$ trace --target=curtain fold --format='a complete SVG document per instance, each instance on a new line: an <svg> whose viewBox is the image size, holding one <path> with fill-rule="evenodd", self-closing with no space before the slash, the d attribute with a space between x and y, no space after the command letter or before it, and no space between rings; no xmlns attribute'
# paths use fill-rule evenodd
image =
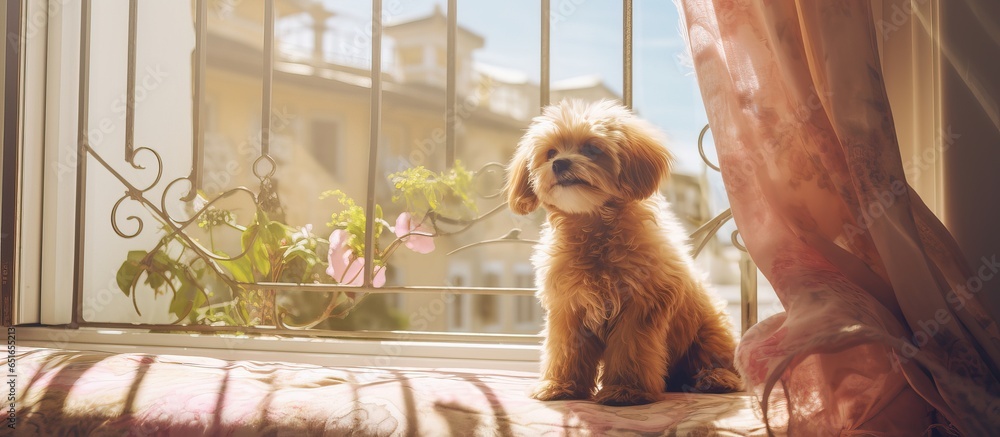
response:
<svg viewBox="0 0 1000 437"><path fill-rule="evenodd" d="M881 69L870 1L763 0L678 0L684 29L718 151L724 181L734 216L749 252L773 286L786 311L754 326L743 338L737 352L738 367L760 398L762 411L772 424L801 435L849 435L862 432L889 435L916 435L943 423L968 435L990 435L1000 432L1000 334L994 316L985 312L977 294L985 281L1000 280L1000 264L986 259L974 269L967 265L952 237L907 184Z"/></svg>

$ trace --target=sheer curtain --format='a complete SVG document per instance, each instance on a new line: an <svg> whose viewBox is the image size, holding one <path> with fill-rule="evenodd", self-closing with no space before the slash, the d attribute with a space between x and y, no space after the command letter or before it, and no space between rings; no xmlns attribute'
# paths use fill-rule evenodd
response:
<svg viewBox="0 0 1000 437"><path fill-rule="evenodd" d="M737 365L761 401L762 412L771 424L796 435L918 435L932 427L948 427L968 435L992 435L1000 431L1000 334L993 316L985 312L979 300L984 281L1000 280L996 258L970 269L951 236L906 183L879 61L870 1L765 0L677 0L718 151L722 172L735 219L750 253L774 287L786 311L757 324L744 337L737 351Z"/></svg>

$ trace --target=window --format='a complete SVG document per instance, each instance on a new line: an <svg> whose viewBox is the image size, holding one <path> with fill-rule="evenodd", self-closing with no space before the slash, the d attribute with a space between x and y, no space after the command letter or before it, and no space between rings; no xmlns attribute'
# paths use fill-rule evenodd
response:
<svg viewBox="0 0 1000 437"><path fill-rule="evenodd" d="M500 325L499 313L501 310L498 297L490 295L476 295L474 298L474 313L480 326L485 330L490 331L498 329Z"/></svg>
<svg viewBox="0 0 1000 437"><path fill-rule="evenodd" d="M471 301L470 296L459 294L449 294L448 313L448 329L451 331L467 331L471 329L471 320L470 316L471 308ZM467 263L457 262L450 265L451 272L448 284L454 287L459 288L468 286L470 282L471 270Z"/></svg>
<svg viewBox="0 0 1000 437"><path fill-rule="evenodd" d="M473 313L475 317L476 324L484 331L492 332L501 330L503 326L500 314L502 311L500 296L490 295L475 295L473 298ZM500 288L503 271L503 266L498 263L490 263L483 266L482 273L482 283L484 287L493 288Z"/></svg>
<svg viewBox="0 0 1000 437"><path fill-rule="evenodd" d="M342 146L340 143L340 123L334 120L320 119L315 119L310 124L310 144L311 152L321 166L326 169L334 176L338 174L337 170L341 164L339 157L339 151Z"/></svg>
<svg viewBox="0 0 1000 437"><path fill-rule="evenodd" d="M425 50L421 47L401 47L399 53L401 63L404 67L415 66L420 66L425 64Z"/></svg>
<svg viewBox="0 0 1000 437"><path fill-rule="evenodd" d="M515 312L516 316L515 322L519 325L528 325L536 321L535 315L538 313L537 308L537 301L533 297L523 296L516 296L516 308Z"/></svg>
<svg viewBox="0 0 1000 437"><path fill-rule="evenodd" d="M538 300L535 296L516 296L514 299L514 324L517 329L526 332L539 332L541 328L543 311ZM530 288L534 287L535 276L532 265L520 263L513 266L515 286L518 288Z"/></svg>
<svg viewBox="0 0 1000 437"><path fill-rule="evenodd" d="M585 2L565 10L552 1L545 21L537 2L458 3L455 32L448 32L448 6L442 0L353 2L288 1L228 2L225 9L212 8L209 1L192 0L192 8L174 8L156 2L139 2L135 11L98 1L79 2L48 23L65 40L39 52L56 63L25 80L61 86L33 103L46 121L46 154L68 171L46 173L44 206L38 234L51 236L41 248L43 292L34 297L43 323L106 329L140 329L297 335L393 340L464 341L536 345L543 314L534 295L530 256L545 215L517 216L507 212L500 197L504 167L528 122L544 104L559 98L620 98L669 133L680 161L675 184L663 187L691 217L690 231L725 208L717 177L705 174L696 144L704 119L694 78L674 61L684 50L675 29L659 25L675 12L670 3L636 2L632 60L624 64L622 2ZM699 259L740 313L739 249L725 233L710 239ZM371 27L372 16L383 16L383 27Z"/></svg>

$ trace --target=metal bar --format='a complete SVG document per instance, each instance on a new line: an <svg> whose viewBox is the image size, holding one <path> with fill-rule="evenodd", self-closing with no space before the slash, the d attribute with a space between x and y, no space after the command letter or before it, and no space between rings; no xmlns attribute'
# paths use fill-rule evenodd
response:
<svg viewBox="0 0 1000 437"><path fill-rule="evenodd" d="M264 17L263 74L261 122L261 156L269 156L271 108L273 78L274 56L274 0L265 0Z"/></svg>
<svg viewBox="0 0 1000 437"><path fill-rule="evenodd" d="M623 0L623 93L624 105L631 109L632 107L632 99L633 49L633 4L632 0Z"/></svg>
<svg viewBox="0 0 1000 437"><path fill-rule="evenodd" d="M369 150L367 195L365 212L366 217L364 256L366 261L364 265L364 286L372 289L372 284L374 261L374 211L376 204L375 181L381 120L382 87L381 74L381 60L383 25L382 20L382 0L372 0L372 43L370 81L371 79L370 110L370 137Z"/></svg>
<svg viewBox="0 0 1000 437"><path fill-rule="evenodd" d="M137 30L138 0L130 0L129 5L128 37L127 44L127 72L126 85L125 156L126 162L130 163L133 167L137 167L134 161L135 152L134 145L135 101L136 74Z"/></svg>
<svg viewBox="0 0 1000 437"><path fill-rule="evenodd" d="M84 249L85 247L87 166L89 141L87 137L89 122L90 51L91 25L91 0L82 0L81 5L81 24L80 37L78 122L77 181L76 222L75 249L76 257L74 271L74 292L72 321L71 326L75 327L85 322L83 318L83 282L85 263Z"/></svg>
<svg viewBox="0 0 1000 437"><path fill-rule="evenodd" d="M445 168L450 168L455 161L456 123L457 114L455 109L457 100L456 77L456 62L457 16L457 0L448 0L447 13L447 39L446 44L447 50L446 99L446 133Z"/></svg>
<svg viewBox="0 0 1000 437"><path fill-rule="evenodd" d="M205 71L207 60L207 51L205 46L207 29L207 0L196 0L195 46L193 57L193 114L192 163L189 178L191 185L191 191L183 200L188 201L192 200L201 186L202 176L202 166L205 129L204 123L205 109Z"/></svg>
<svg viewBox="0 0 1000 437"><path fill-rule="evenodd" d="M512 344L537 344L541 339L540 335L518 334L494 334L482 333L472 334L466 333L403 331L338 331L316 330L301 330L255 326L228 326L152 324L137 325L128 323L92 322L83 322L79 327L130 330L140 329L152 332L171 332L175 333L192 332L209 332L213 333L228 332L267 334L280 336L363 339L397 341L451 342Z"/></svg>
<svg viewBox="0 0 1000 437"><path fill-rule="evenodd" d="M540 103L542 107L548 106L550 99L550 25L551 21L550 12L550 0L541 0L541 42L540 65L541 69L540 76Z"/></svg>
<svg viewBox="0 0 1000 437"><path fill-rule="evenodd" d="M22 2L12 0L1 7L6 7L6 34L14 37L5 52L3 95L3 113L4 121L2 154L3 178L0 182L0 205L4 219L0 223L0 279L0 325L13 327L17 320L16 312L20 250L22 156L21 137L21 68L25 45L22 33Z"/></svg>
<svg viewBox="0 0 1000 437"><path fill-rule="evenodd" d="M750 327L756 324L758 316L757 288L757 268L745 246L739 240L739 230L734 230L731 235L731 241L734 247L740 251L740 259L739 263L740 271L741 298L740 302L741 314L741 333L745 333Z"/></svg>
<svg viewBox="0 0 1000 437"><path fill-rule="evenodd" d="M757 323L758 318L757 279L757 267L747 252L741 252L740 266L741 278L741 333L745 334L750 327Z"/></svg>
<svg viewBox="0 0 1000 437"><path fill-rule="evenodd" d="M722 226L732 218L732 210L728 208L704 224L703 224L689 235L690 243L692 247L692 257L697 257L708 243L717 233Z"/></svg>
<svg viewBox="0 0 1000 437"><path fill-rule="evenodd" d="M494 295L533 296L536 290L532 288L505 288L471 287L427 286L390 286L375 288L366 288L346 286L331 284L298 284L290 283L259 282L255 283L239 283L248 289L263 289L277 291L337 292L347 292L379 294L408 294L431 293L473 294Z"/></svg>

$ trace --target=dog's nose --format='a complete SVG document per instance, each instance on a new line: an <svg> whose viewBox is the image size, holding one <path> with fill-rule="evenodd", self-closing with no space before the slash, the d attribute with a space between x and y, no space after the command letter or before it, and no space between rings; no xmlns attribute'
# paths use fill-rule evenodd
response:
<svg viewBox="0 0 1000 437"><path fill-rule="evenodd" d="M562 173L569 169L571 165L571 161L567 159L558 159L552 162L552 166L553 172L557 174L557 175Z"/></svg>

